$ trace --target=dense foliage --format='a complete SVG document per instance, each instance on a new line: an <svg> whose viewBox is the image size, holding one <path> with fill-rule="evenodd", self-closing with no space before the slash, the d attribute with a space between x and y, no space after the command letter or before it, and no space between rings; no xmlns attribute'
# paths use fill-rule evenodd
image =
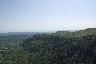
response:
<svg viewBox="0 0 96 64"><path fill-rule="evenodd" d="M6 48L1 48L0 55L0 63L3 64L96 64L96 29L94 28L89 28L87 29L73 32L65 31L59 31L55 33L49 34L45 33L47 34L41 34L35 35L32 37L30 37L26 39L24 39L22 44L19 44L15 46Z"/></svg>

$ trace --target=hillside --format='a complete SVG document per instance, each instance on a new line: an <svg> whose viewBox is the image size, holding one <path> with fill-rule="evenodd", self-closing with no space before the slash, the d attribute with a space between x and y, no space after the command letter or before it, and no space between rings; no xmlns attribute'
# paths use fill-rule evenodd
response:
<svg viewBox="0 0 96 64"><path fill-rule="evenodd" d="M45 33L33 35L32 36L26 35L22 36L22 35L15 36L17 35L4 36L0 36L1 39L0 44L2 40L2 44L5 45L4 48L1 44L2 48L1 46L0 51L0 64L96 64L96 34L96 29L94 28L88 28L88 29L76 31L75 32L65 31L59 31L55 33ZM19 42L13 45L11 44L18 41ZM6 38L9 42L6 41L6 45L5 43ZM22 40L22 44L21 42ZM18 40L15 40L16 39Z"/></svg>
<svg viewBox="0 0 96 64"><path fill-rule="evenodd" d="M96 29L88 29L90 28L87 29L74 32L70 32L66 31L67 32L63 31L65 32L61 31L60 33L60 31L50 35L46 34L36 35L31 38L29 38L24 41L22 47L23 45L23 48L31 53L32 53L33 58L32 59L36 60L31 63L39 64L43 64L41 63L46 64L96 64L96 60L95 62L96 56Z"/></svg>

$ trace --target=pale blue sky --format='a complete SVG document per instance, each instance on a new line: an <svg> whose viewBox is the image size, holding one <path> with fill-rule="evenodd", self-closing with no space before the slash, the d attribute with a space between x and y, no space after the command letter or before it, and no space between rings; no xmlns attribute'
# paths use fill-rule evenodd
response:
<svg viewBox="0 0 96 64"><path fill-rule="evenodd" d="M94 28L92 27L96 28L96 0L0 0L0 32L33 32L40 31L40 32L45 31L49 31L66 30L75 30L87 28Z"/></svg>

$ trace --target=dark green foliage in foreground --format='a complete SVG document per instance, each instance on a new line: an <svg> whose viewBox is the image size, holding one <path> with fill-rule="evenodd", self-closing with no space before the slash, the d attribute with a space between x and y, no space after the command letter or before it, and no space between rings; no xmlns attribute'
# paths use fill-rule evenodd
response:
<svg viewBox="0 0 96 64"><path fill-rule="evenodd" d="M55 33L51 34L41 34L35 35L32 37L24 40L22 44L20 42L20 46L19 44L12 47L5 48L1 48L0 55L0 64L96 64L96 30L95 28L91 29L89 28L85 30L75 31L77 32L71 32L59 31Z"/></svg>
<svg viewBox="0 0 96 64"><path fill-rule="evenodd" d="M95 62L96 58L96 32L94 31L91 32L89 29L84 30L86 31L70 32L61 32L59 33L60 32L53 34L55 35L50 35L44 34L40 35L36 35L32 38L30 38L24 41L23 45L24 49L30 52L35 58L33 58L35 61L31 63L34 63L35 62L35 64L96 64L96 60ZM62 36L61 34L62 33Z"/></svg>

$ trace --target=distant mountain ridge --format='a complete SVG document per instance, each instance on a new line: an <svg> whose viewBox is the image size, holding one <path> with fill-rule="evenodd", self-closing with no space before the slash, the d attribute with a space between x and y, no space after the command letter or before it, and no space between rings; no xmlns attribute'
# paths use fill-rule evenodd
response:
<svg viewBox="0 0 96 64"><path fill-rule="evenodd" d="M10 32L6 33L0 33L0 36L3 36L6 35L4 36L9 35L30 35L41 34L41 32Z"/></svg>
<svg viewBox="0 0 96 64"><path fill-rule="evenodd" d="M8 35L31 35L40 34L40 32L8 32Z"/></svg>

